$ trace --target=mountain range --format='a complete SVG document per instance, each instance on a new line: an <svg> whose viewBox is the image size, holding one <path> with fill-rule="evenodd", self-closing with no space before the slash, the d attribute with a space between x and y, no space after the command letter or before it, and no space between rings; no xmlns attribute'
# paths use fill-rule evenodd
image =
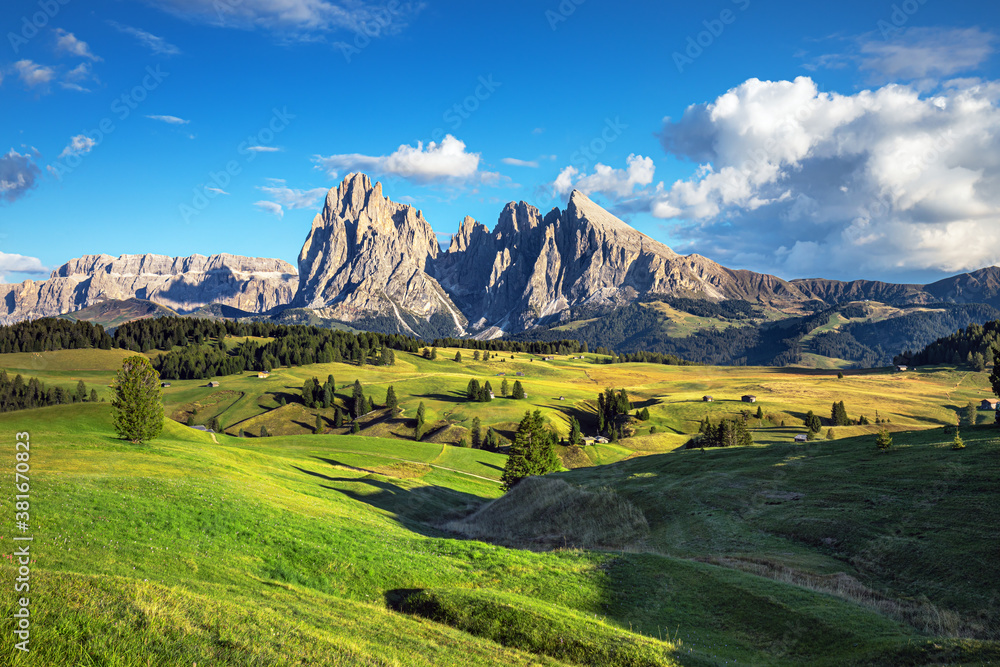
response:
<svg viewBox="0 0 1000 667"><path fill-rule="evenodd" d="M70 261L51 272L49 280L0 285L0 323L71 313L110 300L143 299L185 314L221 305L240 315L279 317L283 311L305 309L316 317L360 328L405 333L422 337L455 336L496 337L564 323L583 310L598 312L661 296L748 301L780 311L799 314L848 302L870 300L888 304L983 303L1000 306L1000 268L990 267L925 285L817 279L784 280L776 276L728 268L698 254L682 255L636 230L575 190L564 208L544 212L522 201L505 205L493 229L467 216L443 251L431 225L415 207L390 200L368 176L355 173L329 191L322 211L315 216L298 258L298 270L282 260L241 257L227 254L170 258L162 255L89 255Z"/></svg>

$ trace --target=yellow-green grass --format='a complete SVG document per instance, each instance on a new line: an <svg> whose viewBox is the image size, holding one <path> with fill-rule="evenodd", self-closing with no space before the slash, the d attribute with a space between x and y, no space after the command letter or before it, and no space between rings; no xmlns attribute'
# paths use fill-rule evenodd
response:
<svg viewBox="0 0 1000 667"><path fill-rule="evenodd" d="M245 439L204 433L167 421L162 437L138 447L112 437L109 405L78 404L0 414L0 432L30 432L33 638L32 654L16 656L14 664L368 664L556 664L561 637L583 644L584 655L608 655L608 644L653 647L662 657L646 664L851 664L890 663L905 653L915 665L944 654L957 664L997 658L996 648L983 642L933 643L907 626L840 599L727 568L662 555L571 550L539 553L450 538L440 526L500 494L495 478L503 456L427 443L322 435ZM390 602L412 590L428 590L444 611L464 614L444 624L387 610ZM526 610L517 629L521 651L499 645L490 620L513 604ZM0 597L0 654L13 656L12 595ZM692 464L697 456L715 457L700 473L709 476L720 467L717 453L684 452L640 459ZM12 470L14 448L0 450L0 467ZM10 516L12 498L0 500L0 511ZM13 577L12 565L4 565L6 581Z"/></svg>
<svg viewBox="0 0 1000 667"><path fill-rule="evenodd" d="M563 455L567 467L613 462L634 454L664 452L682 445L698 428L699 421L708 416L716 420L762 409L768 420L749 420L757 444L788 442L803 431L804 417L809 410L827 419L833 401L844 401L850 418L890 419L889 429L921 429L955 423L956 410L992 395L986 375L949 367L923 368L898 374L888 369L849 371L839 380L836 370L788 368L681 366L595 363L596 356L588 353L583 360L558 355L553 362L529 354L497 355L488 362L472 362L471 350L462 350L463 362L454 362L455 349L440 349L436 361L400 351L395 367L380 367L335 363L276 369L265 379L252 372L216 378L222 386L212 389L206 380L169 380L172 386L163 390L167 415L185 419L193 410L197 424L217 416L226 432L235 435L242 428L255 436L263 425L273 434L299 435L313 432L317 413L324 419L325 432L333 432L334 409L306 409L299 401L302 385L314 376L322 382L332 373L337 387L337 406L347 408L355 378L380 405L390 384L395 388L403 413L390 419L381 411L360 422L367 435L411 439L417 406L423 402L432 439L455 445L468 434L474 417L479 417L484 428L492 426L510 437L525 411L538 409L562 437L568 436L571 416L579 419L587 436L596 434L596 395L607 387L627 389L636 408L648 407L651 420L634 424L635 434L613 447ZM0 367L70 388L81 378L104 398L121 358L129 353L119 350L71 350L30 355L0 355ZM498 397L489 403L467 402L464 391L471 378L490 382ZM519 378L528 394L526 401L500 397L503 371L510 385ZM837 427L836 437L875 431L876 425L868 427ZM740 402L742 394L756 394L759 403L753 405ZM711 404L701 400L706 393L716 398ZM73 366L106 370L73 370ZM225 392L224 402L214 396Z"/></svg>

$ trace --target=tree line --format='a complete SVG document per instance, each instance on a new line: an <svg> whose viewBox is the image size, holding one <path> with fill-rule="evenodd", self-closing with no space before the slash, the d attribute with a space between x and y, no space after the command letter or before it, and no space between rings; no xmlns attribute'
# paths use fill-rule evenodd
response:
<svg viewBox="0 0 1000 667"><path fill-rule="evenodd" d="M5 370L0 369L0 412L6 412L55 405L85 402L98 402L97 389L92 389L88 392L86 385L81 379L72 390L67 390L62 387L56 386L46 387L45 383L33 376L26 381L19 373L12 380Z"/></svg>

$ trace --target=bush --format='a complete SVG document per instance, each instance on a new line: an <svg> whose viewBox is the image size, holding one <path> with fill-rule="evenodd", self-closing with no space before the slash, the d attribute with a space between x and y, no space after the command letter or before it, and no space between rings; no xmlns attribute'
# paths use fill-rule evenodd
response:
<svg viewBox="0 0 1000 667"><path fill-rule="evenodd" d="M893 440L887 430L882 430L877 435L875 443L878 450L884 452L890 450L893 445Z"/></svg>
<svg viewBox="0 0 1000 667"><path fill-rule="evenodd" d="M960 436L960 433L956 431L955 437L952 443L951 450L957 450L965 448L964 443Z"/></svg>

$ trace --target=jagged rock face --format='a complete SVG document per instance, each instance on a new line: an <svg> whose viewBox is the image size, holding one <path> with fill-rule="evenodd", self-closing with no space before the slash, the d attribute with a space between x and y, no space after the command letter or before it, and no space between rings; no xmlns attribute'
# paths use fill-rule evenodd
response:
<svg viewBox="0 0 1000 667"><path fill-rule="evenodd" d="M517 331L567 315L569 309L576 306L621 304L649 294L696 294L713 298L751 298L788 296L793 299L797 291L779 278L729 270L699 255L680 256L665 245L642 234L592 202L579 191L572 192L566 211L554 209L542 217L537 209L522 202L506 205L493 232L467 217L446 253L432 265L434 274L455 298L476 330Z"/></svg>
<svg viewBox="0 0 1000 667"><path fill-rule="evenodd" d="M412 333L415 320L428 320L437 313L452 319L455 334L464 333L465 319L436 280L425 271L428 262L437 257L440 251L435 233L419 211L411 206L396 203L383 196L381 182L373 185L365 174L351 174L336 188L329 191L323 211L315 217L312 227L299 256L300 285L293 305L314 309L319 316L350 322L377 315L386 316L399 322L400 330Z"/></svg>
<svg viewBox="0 0 1000 667"><path fill-rule="evenodd" d="M182 312L194 310L209 303L219 303L251 312L261 313L290 302L298 285L294 267L282 260L250 258L224 254L173 258L161 255L142 254L114 257L107 255L90 255L70 261L53 271L49 280L0 285L0 294L3 298L0 322L6 324L22 320L61 314L85 308L104 300L136 298L149 300Z"/></svg>

